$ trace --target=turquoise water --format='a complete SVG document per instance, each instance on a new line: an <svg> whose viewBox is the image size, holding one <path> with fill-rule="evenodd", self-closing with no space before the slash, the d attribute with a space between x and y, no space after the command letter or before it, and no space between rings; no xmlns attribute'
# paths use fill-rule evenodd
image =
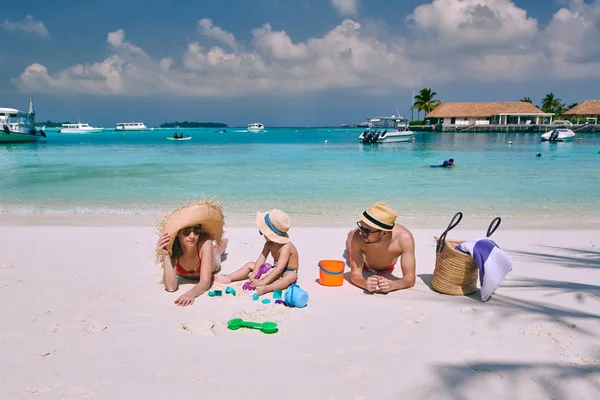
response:
<svg viewBox="0 0 600 400"><path fill-rule="evenodd" d="M539 134L417 133L416 142L379 145L360 145L357 139L361 129L272 128L263 133L251 133L230 128L224 133L216 133L214 129L177 129L194 138L190 141L178 142L164 140L173 134L173 129L122 134L114 131L83 135L63 135L49 129L46 142L0 146L0 206L2 210L43 210L116 213L153 213L170 209L193 197L214 196L224 202L226 212L231 215L245 215L277 206L293 214L343 217L354 216L372 202L380 200L388 202L405 217L431 217L446 216L458 210L477 216L501 216L599 215L599 197L600 134L585 134L582 141L554 144L540 143ZM428 167L453 157L458 168L448 169Z"/></svg>

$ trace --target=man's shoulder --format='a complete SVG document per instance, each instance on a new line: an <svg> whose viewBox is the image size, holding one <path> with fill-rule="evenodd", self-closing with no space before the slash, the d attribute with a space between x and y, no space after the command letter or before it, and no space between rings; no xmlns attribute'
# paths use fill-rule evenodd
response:
<svg viewBox="0 0 600 400"><path fill-rule="evenodd" d="M398 241L403 242L407 240L413 240L413 236L409 229L400 224L396 224L393 231L395 236Z"/></svg>

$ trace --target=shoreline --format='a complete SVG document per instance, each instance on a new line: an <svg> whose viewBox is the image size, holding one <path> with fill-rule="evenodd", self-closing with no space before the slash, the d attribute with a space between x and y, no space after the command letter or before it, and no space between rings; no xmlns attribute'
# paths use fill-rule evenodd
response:
<svg viewBox="0 0 600 400"><path fill-rule="evenodd" d="M159 213L137 214L55 212L26 212L4 211L0 213L0 227L37 226L62 226L107 227L154 227L161 219L163 214ZM582 216L578 218L558 218L554 216L541 217L535 216L529 218L517 217L501 217L502 221L501 228L506 229L525 230L550 229L558 231L573 230L596 230L600 223L600 217L591 216ZM292 226L307 228L353 228L359 217L331 217L296 215L291 214ZM436 229L442 232L449 223L453 215L443 218L438 216L429 218L415 217L399 217L397 223L404 225L409 229ZM494 217L472 216L463 211L463 218L459 225L456 229L465 228L485 231ZM225 226L231 228L255 226L255 215L225 215Z"/></svg>

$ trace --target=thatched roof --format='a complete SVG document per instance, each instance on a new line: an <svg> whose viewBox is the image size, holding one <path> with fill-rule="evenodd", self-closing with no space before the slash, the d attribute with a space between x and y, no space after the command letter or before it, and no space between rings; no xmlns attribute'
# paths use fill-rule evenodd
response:
<svg viewBox="0 0 600 400"><path fill-rule="evenodd" d="M600 100L585 100L580 104L568 110L567 112L563 113L563 115L571 115L576 116L574 115L586 116L584 115L596 116L600 115Z"/></svg>
<svg viewBox="0 0 600 400"><path fill-rule="evenodd" d="M439 118L462 117L475 117L488 118L494 115L505 114L526 114L530 115L541 114L545 113L534 105L527 102L449 102L443 103L425 117L428 118Z"/></svg>

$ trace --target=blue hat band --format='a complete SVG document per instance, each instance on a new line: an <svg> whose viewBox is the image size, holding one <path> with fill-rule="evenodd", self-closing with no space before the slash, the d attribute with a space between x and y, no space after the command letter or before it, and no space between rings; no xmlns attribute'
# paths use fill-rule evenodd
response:
<svg viewBox="0 0 600 400"><path fill-rule="evenodd" d="M273 225L271 221L268 212L264 217L265 224L276 234L279 236L286 237L286 233L280 230Z"/></svg>

